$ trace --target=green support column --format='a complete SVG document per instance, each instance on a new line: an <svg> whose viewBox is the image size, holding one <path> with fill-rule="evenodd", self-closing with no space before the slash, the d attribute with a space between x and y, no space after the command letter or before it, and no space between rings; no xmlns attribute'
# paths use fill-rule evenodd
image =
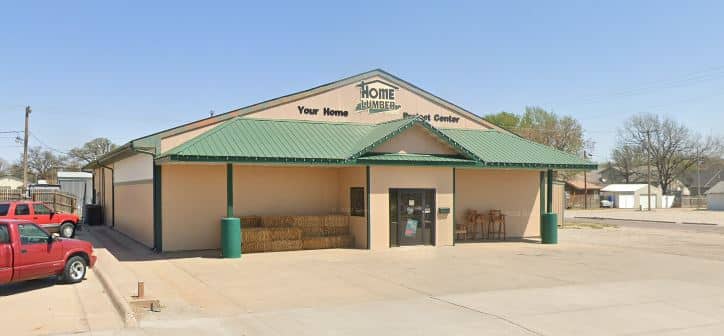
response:
<svg viewBox="0 0 724 336"><path fill-rule="evenodd" d="M541 215L541 239L543 244L557 244L557 214L553 212L552 206L553 190L553 170L547 170L546 193L546 213Z"/></svg>
<svg viewBox="0 0 724 336"><path fill-rule="evenodd" d="M547 187L546 208L546 212L551 214L552 210L552 206L553 184L553 170L548 169L547 174Z"/></svg>
<svg viewBox="0 0 724 336"><path fill-rule="evenodd" d="M545 181L545 172L541 171L540 173L539 190L540 198L539 209L540 215L543 215L546 211L545 207L546 201L545 202L546 197L546 193L545 190L546 186Z"/></svg>
<svg viewBox="0 0 724 336"><path fill-rule="evenodd" d="M162 187L162 166L158 165L154 165L153 168L153 234L154 234L153 238L154 250L158 253L163 252L162 221Z"/></svg>
<svg viewBox="0 0 724 336"><path fill-rule="evenodd" d="M227 164L226 168L227 186L227 217L234 217L233 200L233 168L232 164Z"/></svg>
<svg viewBox="0 0 724 336"><path fill-rule="evenodd" d="M221 242L221 254L223 258L240 258L242 249L241 236L241 226L240 219L234 217L233 196L233 168L232 164L227 164L226 168L227 186L227 210L226 217L221 219Z"/></svg>

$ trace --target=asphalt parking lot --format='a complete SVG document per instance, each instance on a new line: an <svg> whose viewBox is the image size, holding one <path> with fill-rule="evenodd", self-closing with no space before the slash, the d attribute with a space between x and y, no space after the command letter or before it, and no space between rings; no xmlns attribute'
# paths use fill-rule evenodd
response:
<svg viewBox="0 0 724 336"><path fill-rule="evenodd" d="M724 227L681 225L663 228L632 225L593 226L582 223L560 230L560 245L543 245L530 241L460 244L453 247L420 247L398 248L383 251L331 250L257 254L248 254L239 260L216 260L212 251L205 255L169 254L158 257L141 252L121 236L100 232L100 246L118 257L114 278L123 294L135 293L135 280L145 280L148 295L159 299L163 306L162 312L140 315L140 328L123 330L122 334L167 335L317 335L321 334L380 335L711 335L724 332Z"/></svg>

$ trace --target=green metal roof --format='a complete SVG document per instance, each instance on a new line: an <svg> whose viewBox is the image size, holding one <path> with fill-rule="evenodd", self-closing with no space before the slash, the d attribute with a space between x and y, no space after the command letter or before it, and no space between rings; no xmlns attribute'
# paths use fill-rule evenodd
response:
<svg viewBox="0 0 724 336"><path fill-rule="evenodd" d="M474 165L480 167L543 168L574 169L596 169L595 165L569 154L524 139L514 135L494 130L479 131L473 130L437 129L419 117L412 117L375 124L335 123L289 120L274 120L237 117L159 156L160 161L239 162L254 163L291 163L322 164L395 164ZM460 157L453 157L416 154L396 154L372 155L374 148L415 125L419 125L427 129L431 135L438 137L460 153Z"/></svg>
<svg viewBox="0 0 724 336"><path fill-rule="evenodd" d="M534 142L513 134L500 132L495 130L486 130L444 129L441 131L471 151L487 166L494 166L501 167L510 166L544 168L596 169L596 165L571 154L560 151L548 146Z"/></svg>

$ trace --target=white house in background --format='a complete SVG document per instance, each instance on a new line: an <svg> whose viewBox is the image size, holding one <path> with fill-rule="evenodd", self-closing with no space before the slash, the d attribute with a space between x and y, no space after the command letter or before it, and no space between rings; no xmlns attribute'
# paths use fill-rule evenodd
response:
<svg viewBox="0 0 724 336"><path fill-rule="evenodd" d="M638 209L642 206L644 209L648 208L648 184L612 184L601 189L600 194L601 200L609 200L613 202L613 206L617 208L631 208ZM658 187L651 186L651 196L652 208L661 208L663 203L668 203L668 199L663 201L661 191Z"/></svg>
<svg viewBox="0 0 724 336"><path fill-rule="evenodd" d="M720 181L708 190L705 194L707 199L708 209L711 210L724 210L724 181Z"/></svg>
<svg viewBox="0 0 724 336"><path fill-rule="evenodd" d="M19 179L15 177L11 176L4 176L0 177L0 189L14 189L22 187L23 183L22 179Z"/></svg>

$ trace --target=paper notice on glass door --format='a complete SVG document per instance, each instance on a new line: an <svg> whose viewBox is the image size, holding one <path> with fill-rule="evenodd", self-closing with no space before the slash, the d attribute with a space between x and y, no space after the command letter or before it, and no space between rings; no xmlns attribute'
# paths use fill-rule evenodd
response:
<svg viewBox="0 0 724 336"><path fill-rule="evenodd" d="M408 219L406 225L405 232L405 236L408 237L414 237L416 234L417 229L419 220L414 219Z"/></svg>

